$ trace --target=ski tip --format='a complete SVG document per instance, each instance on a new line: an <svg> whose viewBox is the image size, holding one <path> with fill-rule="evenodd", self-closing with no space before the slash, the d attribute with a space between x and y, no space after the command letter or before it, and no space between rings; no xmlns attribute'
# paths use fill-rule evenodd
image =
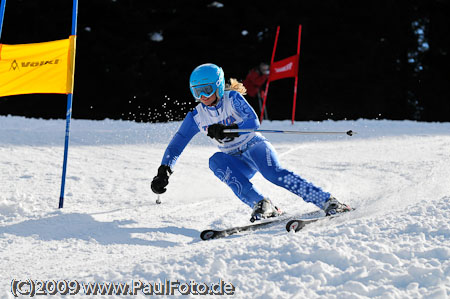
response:
<svg viewBox="0 0 450 299"><path fill-rule="evenodd" d="M289 233L290 232L292 231L297 232L302 229L305 225L304 221L300 220L290 220L286 225L286 229Z"/></svg>
<svg viewBox="0 0 450 299"><path fill-rule="evenodd" d="M212 230L206 230L201 232L200 236L202 240L207 240L214 239L214 238L216 235L216 231Z"/></svg>

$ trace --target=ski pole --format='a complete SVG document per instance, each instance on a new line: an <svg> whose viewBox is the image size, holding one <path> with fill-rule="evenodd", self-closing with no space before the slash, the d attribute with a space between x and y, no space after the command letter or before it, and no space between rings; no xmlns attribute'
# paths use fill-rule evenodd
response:
<svg viewBox="0 0 450 299"><path fill-rule="evenodd" d="M250 129L224 129L223 133L249 133L254 132L269 133L273 133L294 134L346 134L350 136L351 136L358 133L351 130L345 132L341 131L342 132L318 131L292 131L282 130L278 130Z"/></svg>
<svg viewBox="0 0 450 299"><path fill-rule="evenodd" d="M156 204L161 204L160 195L159 194L157 195Z"/></svg>

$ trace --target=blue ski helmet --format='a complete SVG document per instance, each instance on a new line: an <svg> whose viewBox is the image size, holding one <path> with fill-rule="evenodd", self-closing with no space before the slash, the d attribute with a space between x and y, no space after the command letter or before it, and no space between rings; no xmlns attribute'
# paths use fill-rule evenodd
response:
<svg viewBox="0 0 450 299"><path fill-rule="evenodd" d="M212 95L216 92L218 99L221 99L223 96L225 88L225 82L223 69L214 64L208 63L207 64L203 64L195 68L191 74L190 79L190 89L192 94L196 100L200 99L202 95L208 97Z"/></svg>

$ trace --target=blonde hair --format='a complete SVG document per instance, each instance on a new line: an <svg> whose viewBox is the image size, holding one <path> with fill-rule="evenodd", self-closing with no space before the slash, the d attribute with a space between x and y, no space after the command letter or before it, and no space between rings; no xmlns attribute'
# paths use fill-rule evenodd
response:
<svg viewBox="0 0 450 299"><path fill-rule="evenodd" d="M225 86L225 90L233 90L238 92L242 94L242 95L246 95L247 91L244 85L236 79L232 78L230 78L230 83L227 83Z"/></svg>

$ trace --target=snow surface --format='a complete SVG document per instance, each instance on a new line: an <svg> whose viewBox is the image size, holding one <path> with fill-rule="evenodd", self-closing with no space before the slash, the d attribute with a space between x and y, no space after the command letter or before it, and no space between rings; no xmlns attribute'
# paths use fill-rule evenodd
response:
<svg viewBox="0 0 450 299"><path fill-rule="evenodd" d="M149 190L150 182L160 163L164 149L180 123L150 124L108 120L100 121L72 120L64 209L58 209L65 128L65 120L42 120L0 116L0 298L12 298L11 280L62 280L84 282L162 282L166 280L212 284L221 281L233 284L237 298L448 298L450 293L450 124L371 120L314 122L264 121L262 129L322 131L357 131L357 136L265 134L278 152L283 164L357 209L352 213L336 219L313 224L296 234L285 232L283 224L251 233L245 233L218 240L201 241L198 234L206 228L220 229L249 222L250 209L239 201L208 169L208 159L216 150L206 136L196 136L178 161L161 205L155 205L156 196ZM292 194L265 181L260 175L256 175L253 182L282 209L292 213L312 211L314 207ZM135 296L102 296L110 298L139 298L145 296L139 293ZM89 298L80 291L78 296L64 296Z"/></svg>

